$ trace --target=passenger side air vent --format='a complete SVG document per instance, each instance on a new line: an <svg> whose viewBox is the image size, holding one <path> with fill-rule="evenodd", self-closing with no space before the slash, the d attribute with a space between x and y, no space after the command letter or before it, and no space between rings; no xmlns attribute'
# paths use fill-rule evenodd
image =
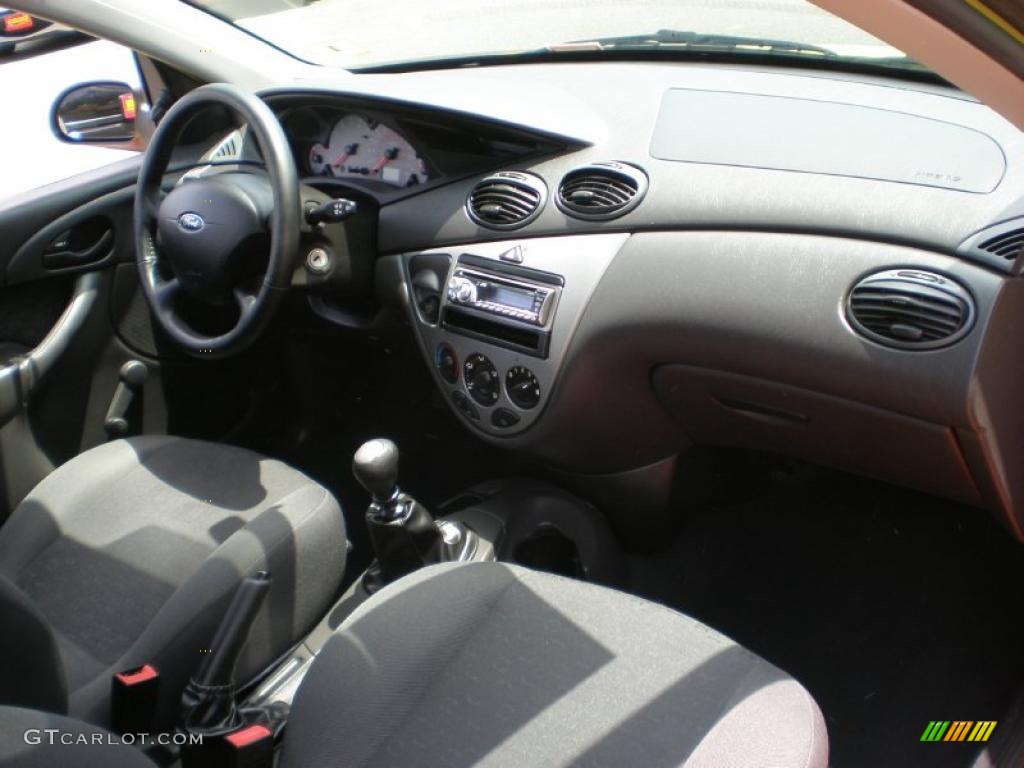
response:
<svg viewBox="0 0 1024 768"><path fill-rule="evenodd" d="M1003 233L982 242L977 247L981 250L1012 262L1024 252L1024 227Z"/></svg>
<svg viewBox="0 0 1024 768"><path fill-rule="evenodd" d="M971 296L961 285L935 273L909 269L887 271L868 276L854 286L847 300L847 316L853 328L868 338L881 344L902 349L927 350L949 345L960 339L969 331L974 319L975 309Z"/></svg>
<svg viewBox="0 0 1024 768"><path fill-rule="evenodd" d="M547 189L542 179L534 175L520 172L499 172L480 181L469 194L466 204L467 215L476 223L487 228L503 230L519 228L527 224L539 215L546 201Z"/></svg>
<svg viewBox="0 0 1024 768"><path fill-rule="evenodd" d="M1011 274L1019 273L1024 267L1024 216L1017 216L988 226L973 234L960 244L957 251L962 256L985 264L991 268ZM1019 200L1016 207L1024 207L1024 200Z"/></svg>
<svg viewBox="0 0 1024 768"><path fill-rule="evenodd" d="M559 208L570 217L587 220L605 220L624 215L638 205L646 192L648 181L643 171L633 166L614 162L600 162L572 170L564 176L559 187L556 202Z"/></svg>

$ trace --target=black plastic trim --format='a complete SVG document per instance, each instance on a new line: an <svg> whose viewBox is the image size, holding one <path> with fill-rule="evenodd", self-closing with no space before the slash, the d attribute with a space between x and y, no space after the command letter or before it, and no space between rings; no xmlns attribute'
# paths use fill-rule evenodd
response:
<svg viewBox="0 0 1024 768"><path fill-rule="evenodd" d="M508 264L470 254L461 254L458 258L458 263L479 268L483 268L496 273L523 278L550 285L559 286L564 286L564 278L556 274Z"/></svg>
<svg viewBox="0 0 1024 768"><path fill-rule="evenodd" d="M447 306L442 313L441 327L448 331L543 359L547 359L550 342L550 334L528 325L509 320L497 321L492 315L467 308Z"/></svg>

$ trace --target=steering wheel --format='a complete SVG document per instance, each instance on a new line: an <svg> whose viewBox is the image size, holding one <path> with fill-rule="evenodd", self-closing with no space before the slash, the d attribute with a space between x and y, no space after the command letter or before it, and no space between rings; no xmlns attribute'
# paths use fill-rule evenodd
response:
<svg viewBox="0 0 1024 768"><path fill-rule="evenodd" d="M134 238L140 282L158 324L186 351L199 357L222 357L238 352L251 343L265 327L289 287L299 250L301 213L297 171L288 141L274 113L260 99L229 84L211 84L194 89L175 103L160 122L143 157L134 200ZM161 186L175 146L188 122L204 109L218 105L230 109L246 123L257 141L265 164L265 173L232 171L186 180L166 195ZM202 304L218 307L237 305L238 318L231 330L212 336L197 332L181 315L179 305L185 293ZM246 276L251 280L254 260L259 260L268 234L270 238L267 265L258 286L246 285Z"/></svg>

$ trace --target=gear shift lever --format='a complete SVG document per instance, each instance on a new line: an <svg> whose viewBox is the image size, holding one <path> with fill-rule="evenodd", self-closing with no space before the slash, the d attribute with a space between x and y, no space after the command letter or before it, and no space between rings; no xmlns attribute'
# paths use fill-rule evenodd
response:
<svg viewBox="0 0 1024 768"><path fill-rule="evenodd" d="M443 559L441 534L431 514L422 505L409 495L402 493L397 484L399 453L396 444L387 439L376 439L364 443L357 451L353 460L353 475L373 497L366 516L371 541L377 557L379 577L372 567L367 575L371 583L378 580L389 582L428 564L439 562Z"/></svg>
<svg viewBox="0 0 1024 768"><path fill-rule="evenodd" d="M374 504L380 506L382 512L395 510L385 510L389 503L397 500L400 495L400 491L397 485L399 453L396 443L386 439L374 439L363 444L356 452L353 459L353 473L360 484L371 494Z"/></svg>
<svg viewBox="0 0 1024 768"><path fill-rule="evenodd" d="M389 582L428 564L451 560L470 559L476 549L477 537L463 525L452 521L435 521L429 511L411 496L402 492L397 484L399 457L398 447L388 439L375 439L364 443L354 455L352 470L357 480L373 496L365 518L378 562L367 571L364 584L370 592L381 584Z"/></svg>

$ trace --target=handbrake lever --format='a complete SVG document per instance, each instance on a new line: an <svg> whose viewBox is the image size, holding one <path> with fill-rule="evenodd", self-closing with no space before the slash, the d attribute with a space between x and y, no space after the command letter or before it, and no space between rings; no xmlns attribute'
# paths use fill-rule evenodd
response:
<svg viewBox="0 0 1024 768"><path fill-rule="evenodd" d="M182 697L183 729L190 733L223 733L239 727L244 723L235 703L234 669L272 583L270 572L262 571L244 580L238 588L213 638L210 654L204 658L199 668L186 687Z"/></svg>

